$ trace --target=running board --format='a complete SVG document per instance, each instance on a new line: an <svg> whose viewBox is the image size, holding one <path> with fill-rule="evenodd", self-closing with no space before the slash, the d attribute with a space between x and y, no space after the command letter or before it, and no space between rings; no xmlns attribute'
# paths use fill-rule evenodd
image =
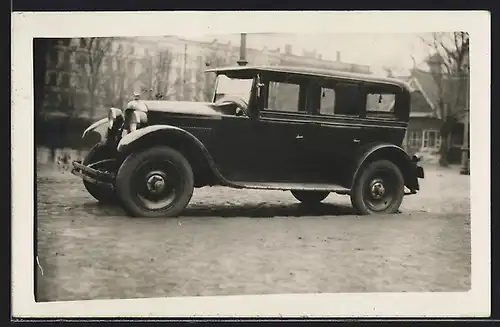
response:
<svg viewBox="0 0 500 327"><path fill-rule="evenodd" d="M334 184L310 183L303 183L281 182L253 182L235 181L230 182L239 187L249 189L274 190L278 190L289 191L293 190L316 191L325 191L332 192L340 194L349 194L350 190L339 185Z"/></svg>

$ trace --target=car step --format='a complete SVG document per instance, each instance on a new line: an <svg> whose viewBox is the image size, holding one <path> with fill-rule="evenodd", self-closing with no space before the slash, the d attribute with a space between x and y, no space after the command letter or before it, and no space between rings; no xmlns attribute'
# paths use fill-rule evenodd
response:
<svg viewBox="0 0 500 327"><path fill-rule="evenodd" d="M334 184L312 183L303 183L281 182L249 182L239 181L234 183L244 188L251 189L276 190L281 190L285 191L290 190L318 191L324 191L333 192L341 194L349 194L350 190L339 185Z"/></svg>

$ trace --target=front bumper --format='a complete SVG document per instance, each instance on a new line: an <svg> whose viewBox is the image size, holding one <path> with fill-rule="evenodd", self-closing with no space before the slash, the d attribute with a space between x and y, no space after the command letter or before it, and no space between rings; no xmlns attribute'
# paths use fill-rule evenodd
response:
<svg viewBox="0 0 500 327"><path fill-rule="evenodd" d="M87 182L111 189L115 189L115 174L107 172L100 171L84 165L79 161L73 161L73 168L71 172L74 175L80 177Z"/></svg>
<svg viewBox="0 0 500 327"><path fill-rule="evenodd" d="M415 170L416 168L416 174L417 178L424 179L424 175L425 176L423 168L420 166L416 165Z"/></svg>

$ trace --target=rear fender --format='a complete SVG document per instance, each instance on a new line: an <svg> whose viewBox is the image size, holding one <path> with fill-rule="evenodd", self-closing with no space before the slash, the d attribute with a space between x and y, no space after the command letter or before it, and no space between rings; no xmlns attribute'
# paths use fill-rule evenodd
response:
<svg viewBox="0 0 500 327"><path fill-rule="evenodd" d="M412 191L419 191L419 184L414 162L410 156L399 146L392 144L370 144L360 150L360 154L356 159L353 172L351 176L351 189L353 188L356 181L363 169L367 164L376 160L383 159L391 161L400 169L402 174L403 174L405 186Z"/></svg>

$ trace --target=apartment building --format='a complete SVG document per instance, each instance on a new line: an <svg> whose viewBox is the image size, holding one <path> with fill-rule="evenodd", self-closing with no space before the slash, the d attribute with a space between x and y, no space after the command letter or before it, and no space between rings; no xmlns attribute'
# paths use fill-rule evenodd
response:
<svg viewBox="0 0 500 327"><path fill-rule="evenodd" d="M55 40L47 53L46 62L44 98L44 111L86 116L104 116L109 106L121 106L138 92L144 97L154 98L161 95L163 99L199 101L207 100L212 91L214 76L204 72L206 68L228 65L236 65L239 58L240 45L229 42L190 40L172 36L154 36L150 37L118 37L111 39L83 39L79 38ZM341 62L339 52L336 60L323 60L318 53L305 53L301 56L292 53L291 46L286 46L284 50L263 48L259 49L247 48L246 57L249 64L262 65L296 65L366 73L370 73L369 66Z"/></svg>

